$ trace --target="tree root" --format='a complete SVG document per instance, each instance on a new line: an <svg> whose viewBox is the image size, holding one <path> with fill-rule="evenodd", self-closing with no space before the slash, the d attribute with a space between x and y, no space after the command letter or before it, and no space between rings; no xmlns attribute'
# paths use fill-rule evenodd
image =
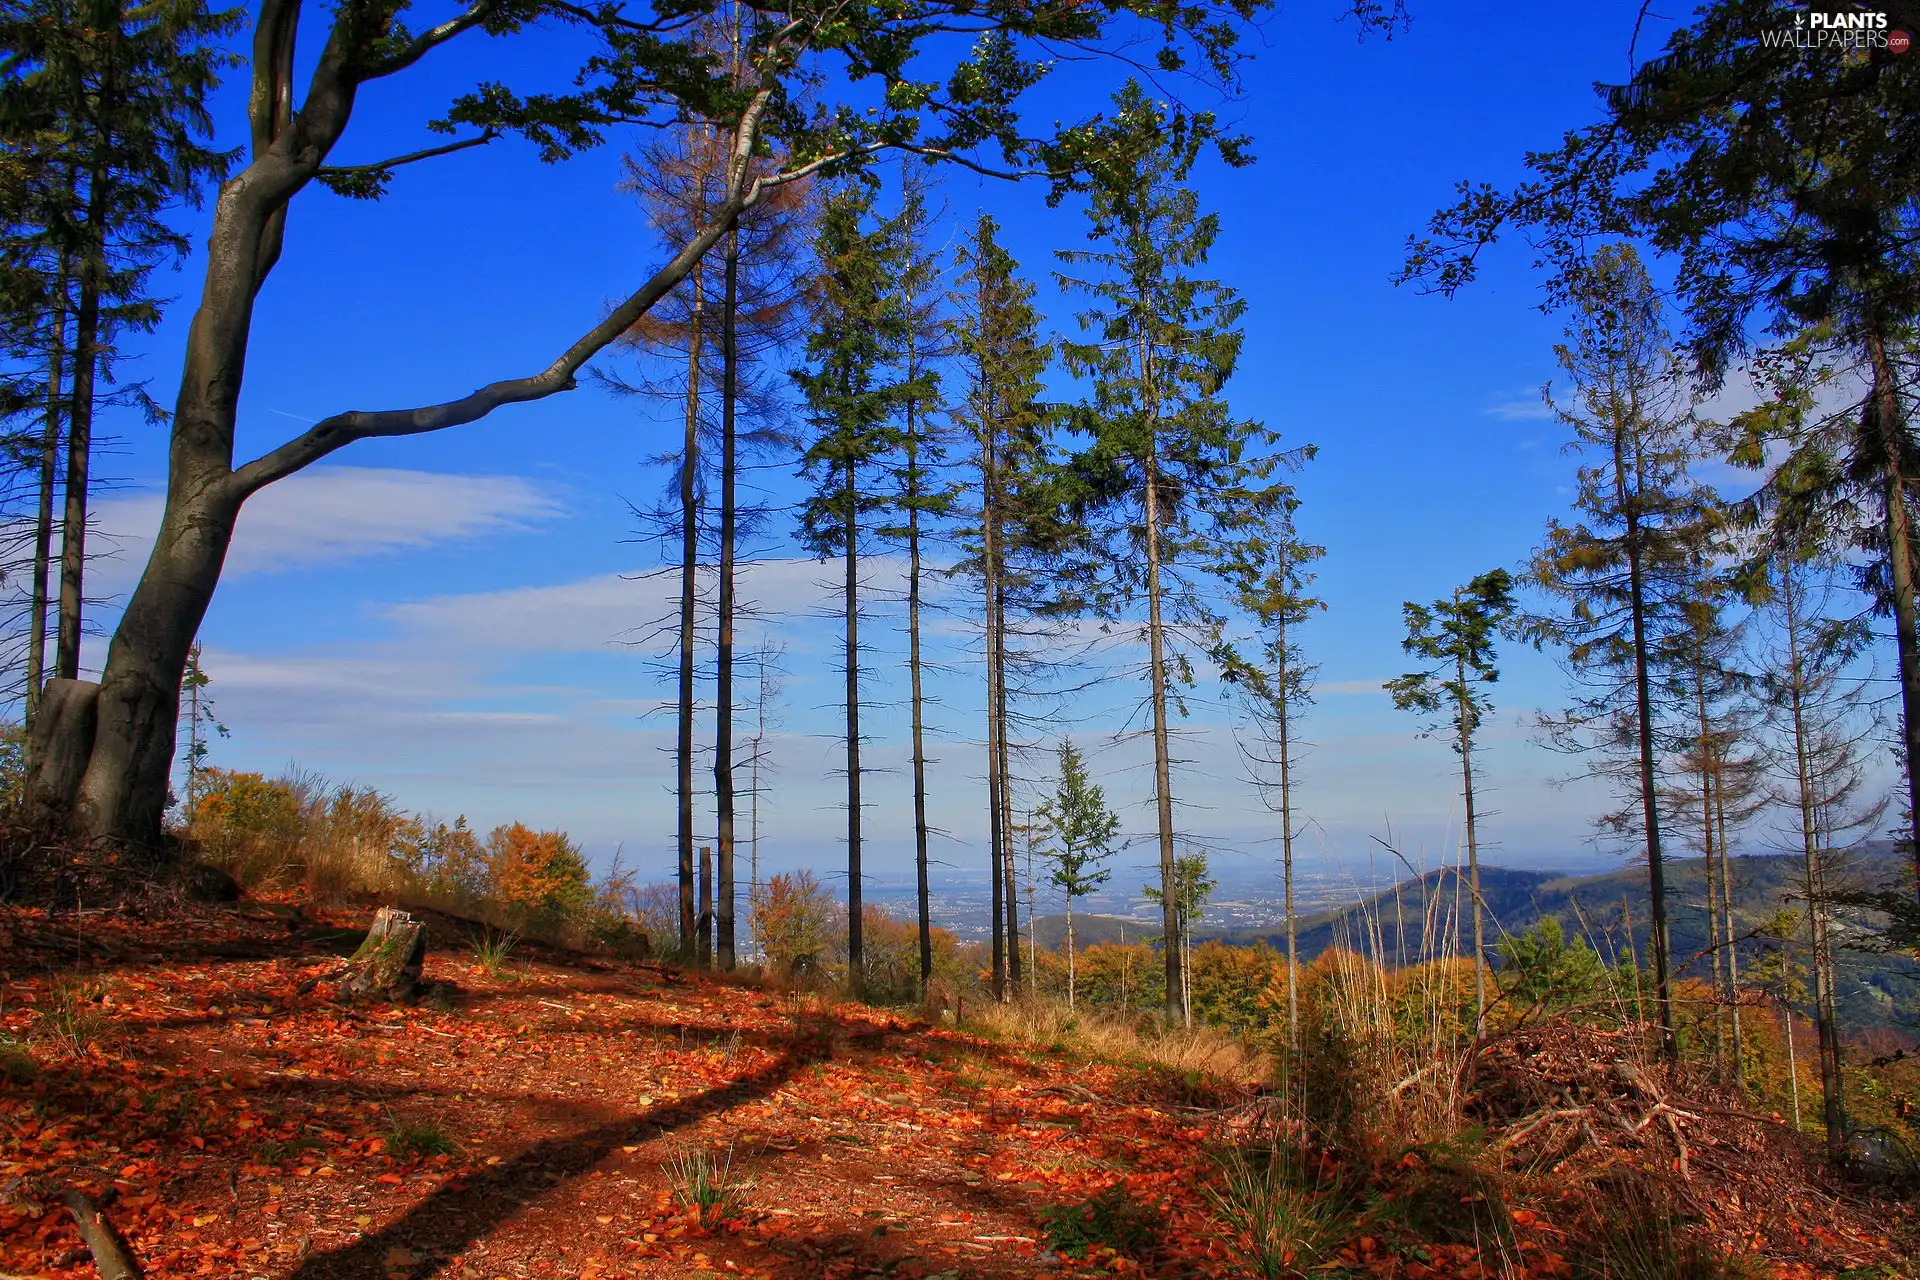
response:
<svg viewBox="0 0 1920 1280"><path fill-rule="evenodd" d="M96 1268L103 1280L141 1280L141 1271L100 1209L86 1195L71 1188L65 1192L64 1200L75 1221L83 1241L92 1257Z"/></svg>

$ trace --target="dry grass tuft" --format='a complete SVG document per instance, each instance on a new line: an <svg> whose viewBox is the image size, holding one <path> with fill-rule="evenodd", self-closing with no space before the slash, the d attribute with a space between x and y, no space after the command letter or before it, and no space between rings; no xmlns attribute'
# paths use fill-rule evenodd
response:
<svg viewBox="0 0 1920 1280"><path fill-rule="evenodd" d="M1216 1028L1163 1026L1152 1018L1126 1019L1083 1010L1071 1012L1054 1000L1025 998L1001 1004L987 1003L967 1008L967 1027L1010 1042L1067 1050L1100 1060L1149 1064L1179 1073L1202 1075L1239 1088L1258 1087L1271 1078L1271 1064L1266 1054L1232 1034Z"/></svg>

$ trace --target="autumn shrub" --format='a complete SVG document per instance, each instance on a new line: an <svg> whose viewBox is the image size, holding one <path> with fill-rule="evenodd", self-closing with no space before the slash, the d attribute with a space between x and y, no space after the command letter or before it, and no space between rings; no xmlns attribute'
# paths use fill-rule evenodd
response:
<svg viewBox="0 0 1920 1280"><path fill-rule="evenodd" d="M194 802L186 817L186 837L199 858L231 875L244 889L286 885L297 878L297 852L304 830L304 801L288 781L267 779L263 774L210 768L202 772Z"/></svg>
<svg viewBox="0 0 1920 1280"><path fill-rule="evenodd" d="M910 1004L920 997L920 963L918 922L900 918L876 904L866 904L862 910L864 965L863 999L873 1004L894 1005ZM972 986L972 958L951 931L936 927L930 930L934 982L951 992Z"/></svg>
<svg viewBox="0 0 1920 1280"><path fill-rule="evenodd" d="M1043 1206L1038 1215L1053 1250L1069 1258L1084 1259L1092 1249L1105 1248L1124 1258L1139 1258L1154 1251L1164 1234L1164 1217L1158 1207L1135 1199L1123 1184L1117 1184L1079 1204Z"/></svg>
<svg viewBox="0 0 1920 1280"><path fill-rule="evenodd" d="M788 982L818 979L833 960L843 937L841 908L809 870L773 875L752 897L750 906L752 930L776 976Z"/></svg>

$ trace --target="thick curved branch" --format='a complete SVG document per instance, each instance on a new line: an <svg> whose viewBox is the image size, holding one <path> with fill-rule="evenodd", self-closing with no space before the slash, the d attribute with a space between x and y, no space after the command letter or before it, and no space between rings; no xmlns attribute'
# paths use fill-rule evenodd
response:
<svg viewBox="0 0 1920 1280"><path fill-rule="evenodd" d="M326 418L295 439L232 472L223 482L240 499L317 461L355 440L429 433L479 420L502 406L541 399L574 388L576 374L593 357L627 331L690 272L739 217L771 184L763 179L746 181L761 119L773 96L774 85L769 75L736 126L728 168L727 197L710 222L699 230L664 267L537 375L493 382L457 400L414 409L379 411L351 411Z"/></svg>

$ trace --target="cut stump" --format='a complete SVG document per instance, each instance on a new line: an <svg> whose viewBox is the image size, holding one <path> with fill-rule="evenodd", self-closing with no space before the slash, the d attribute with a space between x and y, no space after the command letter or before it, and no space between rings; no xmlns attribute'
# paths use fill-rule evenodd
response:
<svg viewBox="0 0 1920 1280"><path fill-rule="evenodd" d="M400 909L381 908L376 914L365 940L348 962L350 971L342 983L342 995L348 998L383 999L399 1003L412 1003L426 992L422 976L427 940L425 925Z"/></svg>

